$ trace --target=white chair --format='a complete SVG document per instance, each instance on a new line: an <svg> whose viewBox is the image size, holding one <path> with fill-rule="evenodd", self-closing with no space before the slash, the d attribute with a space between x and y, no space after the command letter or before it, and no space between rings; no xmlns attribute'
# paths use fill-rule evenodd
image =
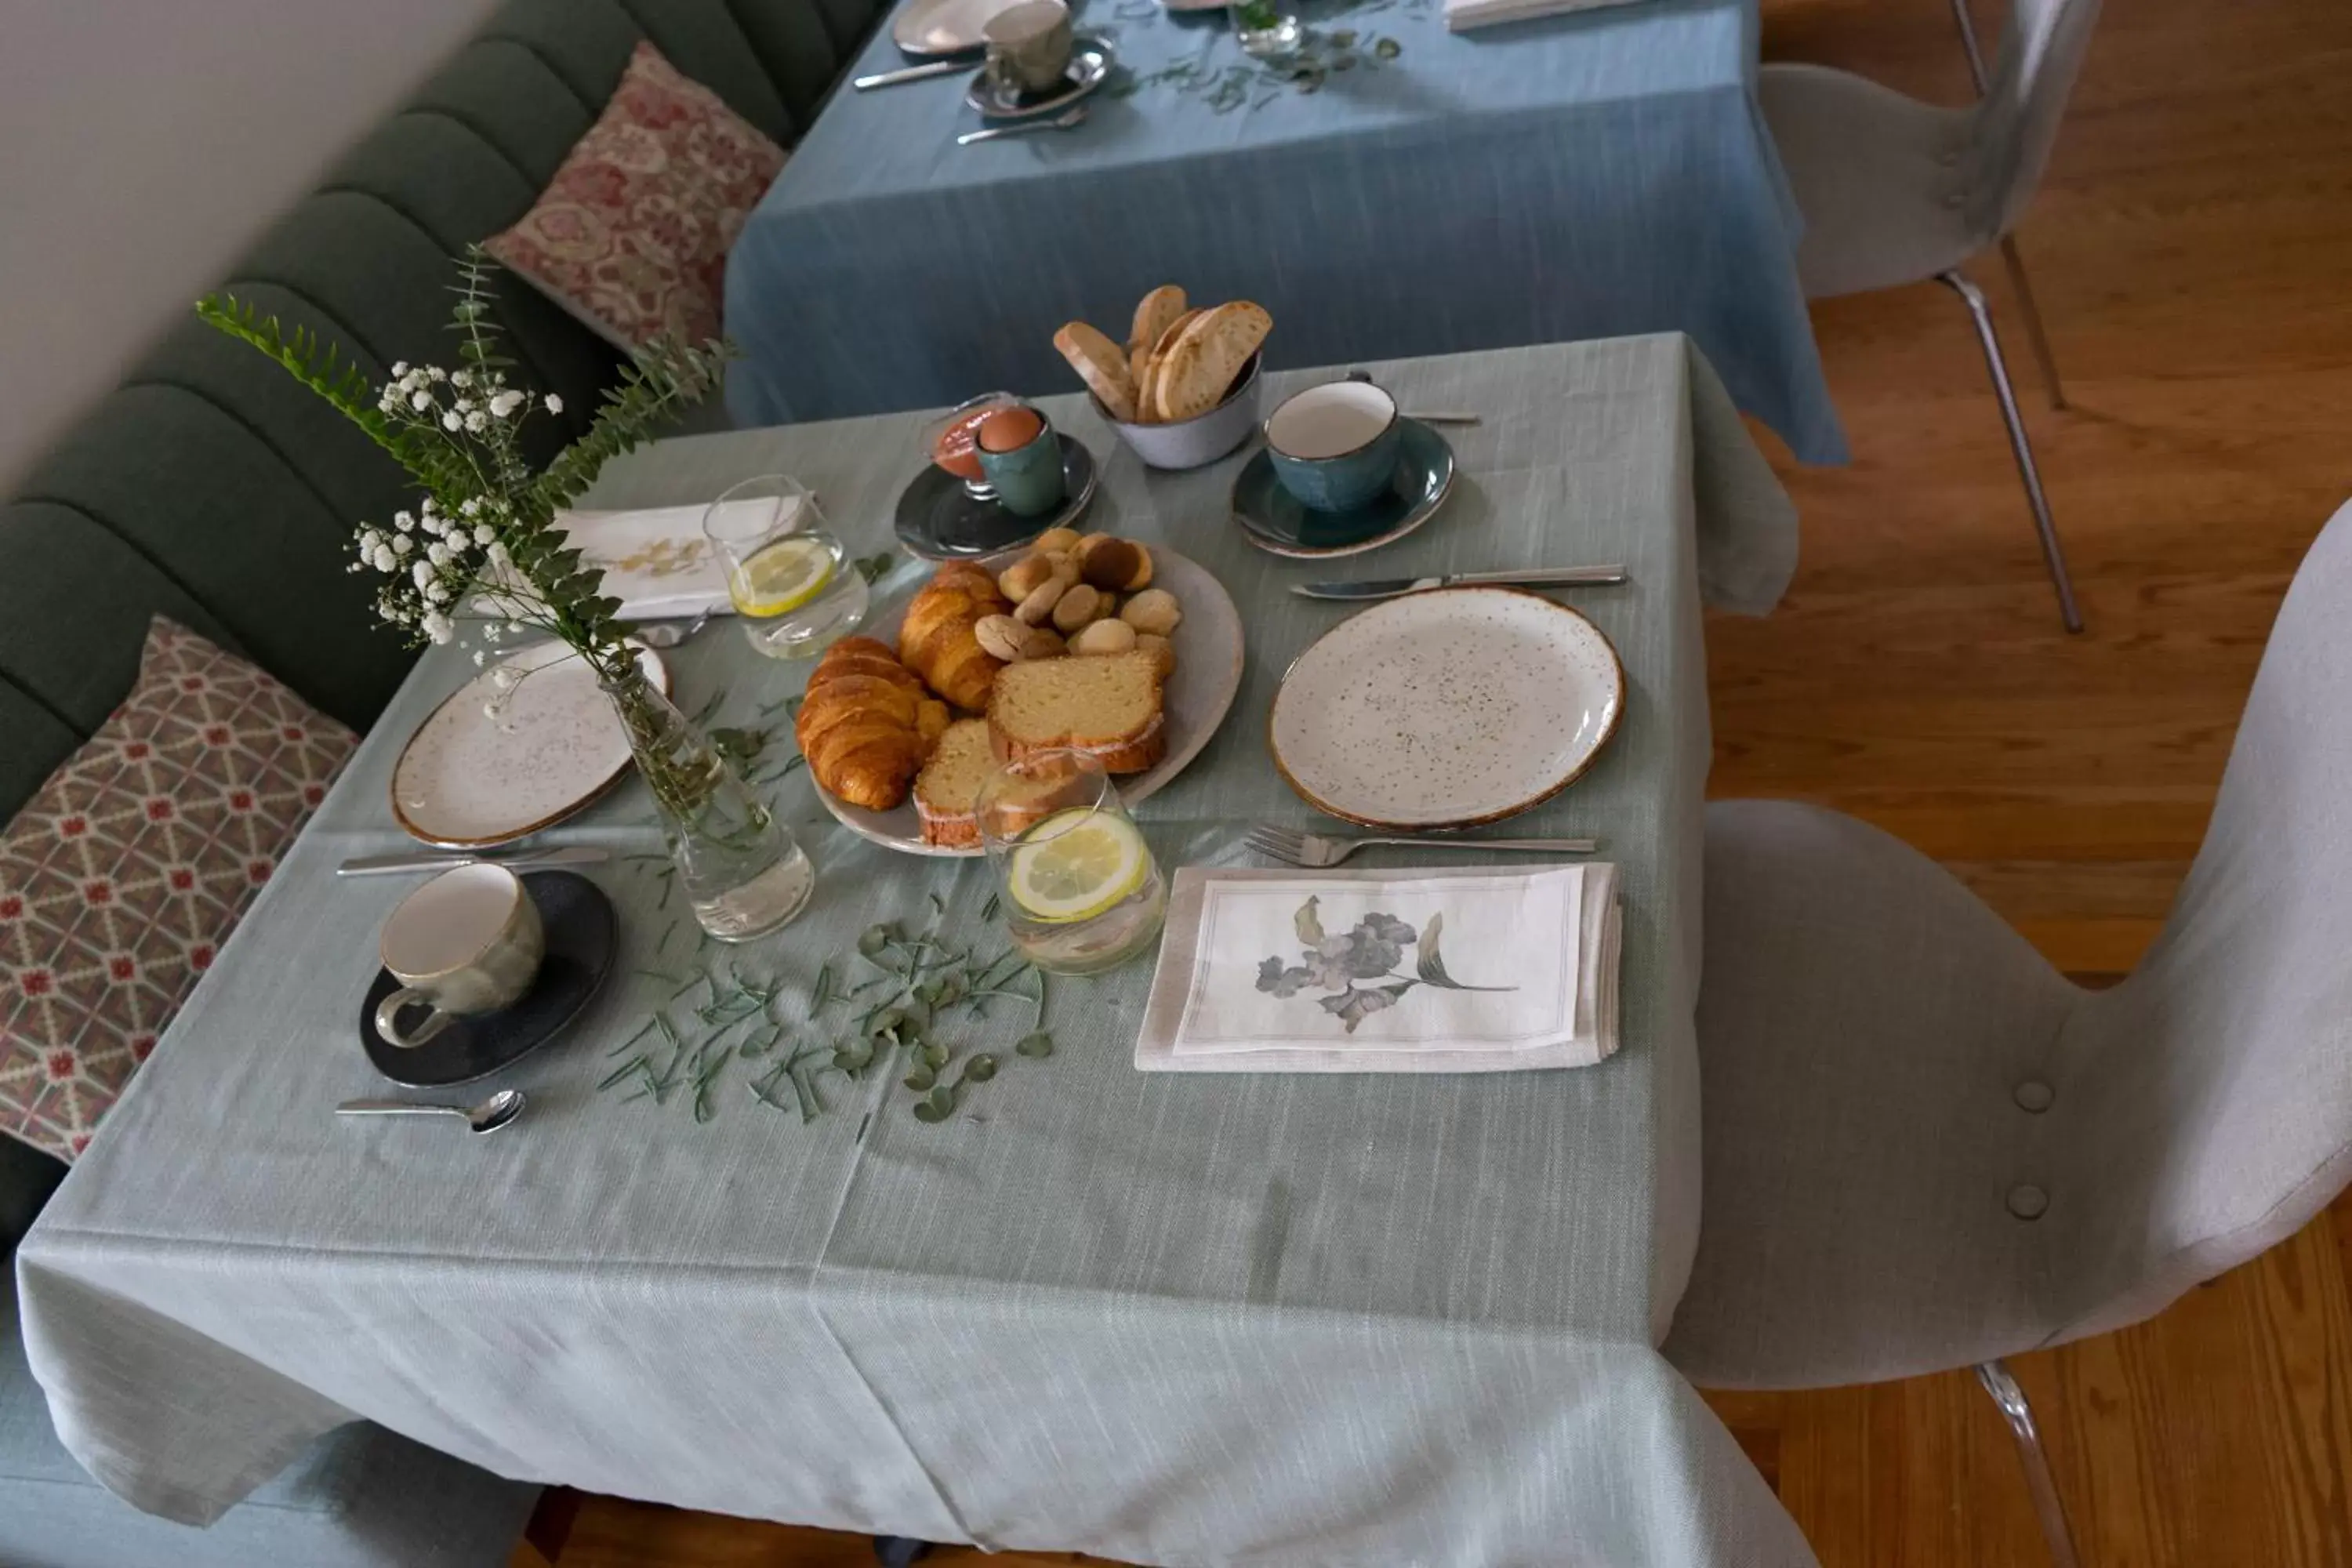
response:
<svg viewBox="0 0 2352 1568"><path fill-rule="evenodd" d="M2035 194L2099 9L2101 0L2014 0L1997 60L1977 104L1958 110L1931 106L1847 72L1803 64L1769 63L1759 74L1759 97L1806 222L1799 274L1809 297L1830 297L1936 279L1952 289L1968 309L1979 336L2066 627L2078 632L2083 625L2061 547L1986 298L1958 268L2007 237ZM2006 252L2054 401L2063 405L2063 392L2014 247ZM1974 68L1982 69L1962 0L1954 0Z"/></svg>
<svg viewBox="0 0 2352 1568"><path fill-rule="evenodd" d="M1664 1353L1700 1386L1786 1388L1874 1382L1973 1366L2011 1422L2056 1563L2074 1568L2074 1547L2026 1399L2000 1358L2104 1332L2149 1318L2193 1286L2252 1258L2311 1221L2352 1178L2352 825L2342 794L2352 754L2352 505L2323 530L2287 595L2248 701L2206 837L2164 930L2136 973L2110 992L2079 990L1941 868L1882 832L1838 814L1788 803L1729 802L1708 808L1699 1026L1705 1129L1700 1245Z"/></svg>

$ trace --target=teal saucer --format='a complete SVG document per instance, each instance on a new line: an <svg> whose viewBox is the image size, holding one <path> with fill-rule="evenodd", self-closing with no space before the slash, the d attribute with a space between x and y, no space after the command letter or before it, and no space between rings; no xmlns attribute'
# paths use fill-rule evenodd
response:
<svg viewBox="0 0 2352 1568"><path fill-rule="evenodd" d="M1372 550L1414 531L1440 509L1453 483L1456 465L1449 443L1433 427L1405 417L1402 424L1399 466L1390 491L1361 506L1343 512L1309 510L1283 488L1263 447L1251 457L1235 478L1231 501L1234 516L1250 543L1276 554L1296 558L1339 556Z"/></svg>

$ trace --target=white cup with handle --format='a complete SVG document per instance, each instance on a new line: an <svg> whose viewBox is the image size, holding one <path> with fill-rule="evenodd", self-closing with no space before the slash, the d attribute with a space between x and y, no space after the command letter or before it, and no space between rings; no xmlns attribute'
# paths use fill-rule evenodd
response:
<svg viewBox="0 0 2352 1568"><path fill-rule="evenodd" d="M441 1033L454 1017L487 1014L512 1005L527 994L544 958L544 931L540 913L520 879L505 867L480 863L446 870L408 895L387 920L380 938L382 964L404 984L383 1000L373 1015L376 1030L387 1044L404 1049L421 1047ZM404 1031L399 1016L416 1006L429 1009L421 1025Z"/></svg>

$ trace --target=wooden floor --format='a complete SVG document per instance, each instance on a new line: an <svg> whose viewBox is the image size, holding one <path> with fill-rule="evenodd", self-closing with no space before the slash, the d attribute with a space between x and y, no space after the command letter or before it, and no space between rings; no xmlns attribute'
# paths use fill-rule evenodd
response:
<svg viewBox="0 0 2352 1568"><path fill-rule="evenodd" d="M1869 817L1949 863L2063 968L2088 976L2126 970L2153 934L2200 837L2260 648L2297 557L2352 484L2352 15L2345 0L2110 0L2045 190L2021 234L2074 404L2061 414L2041 400L2021 332L2010 343L2091 629L2078 639L2062 634L1974 342L1954 300L1931 286L1821 305L1815 321L1856 460L1838 472L1782 468L1804 514L1804 563L1788 601L1769 619L1709 625L1718 795L1806 797ZM2352 1300L2346 1289L2352 1204L2144 1327L2022 1362L2090 1568L2336 1568L2352 1561ZM1948 1376L1854 1391L1715 1400L1830 1568L1999 1568L2045 1563L2000 1422L1963 1378ZM561 1567L828 1568L872 1562L859 1539L589 1499L572 1522ZM1918 94L1959 101L1967 79L1944 0L1765 0L1767 57L1844 64ZM1979 270L2000 310L2009 296L1995 265Z"/></svg>

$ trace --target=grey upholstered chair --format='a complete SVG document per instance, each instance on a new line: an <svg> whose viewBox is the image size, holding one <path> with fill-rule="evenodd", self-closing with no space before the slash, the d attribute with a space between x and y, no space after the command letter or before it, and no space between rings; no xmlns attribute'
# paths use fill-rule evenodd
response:
<svg viewBox="0 0 2352 1568"><path fill-rule="evenodd" d="M1699 1385L1759 1388L1839 1385L1974 1366L2011 1418L2058 1563L2075 1562L2027 1405L1999 1358L2127 1326L2293 1234L2352 1179L2352 819L2343 787L2352 763L2352 505L2323 530L2287 595L2248 701L2205 840L2162 933L2137 972L2113 991L2078 990L1954 879L1900 842L1848 816L1793 804L1730 801L1709 807L1705 851L1704 965L1698 1011L1705 1117L1702 1224L1696 1263L1664 1353Z"/></svg>
<svg viewBox="0 0 2352 1568"><path fill-rule="evenodd" d="M1935 279L1952 289L1967 307L1979 336L2065 625L2079 632L2082 623L2063 553L1985 295L1958 270L1962 264L2009 236L2038 187L2101 0L2014 0L1990 78L1978 102L1963 110L1934 107L1847 72L1805 64L1769 63L1759 74L1759 97L1806 222L1799 259L1801 279L1810 298L1834 296ZM2029 321L2055 400L2063 401L2035 311ZM1963 33L1975 60L1973 30Z"/></svg>

